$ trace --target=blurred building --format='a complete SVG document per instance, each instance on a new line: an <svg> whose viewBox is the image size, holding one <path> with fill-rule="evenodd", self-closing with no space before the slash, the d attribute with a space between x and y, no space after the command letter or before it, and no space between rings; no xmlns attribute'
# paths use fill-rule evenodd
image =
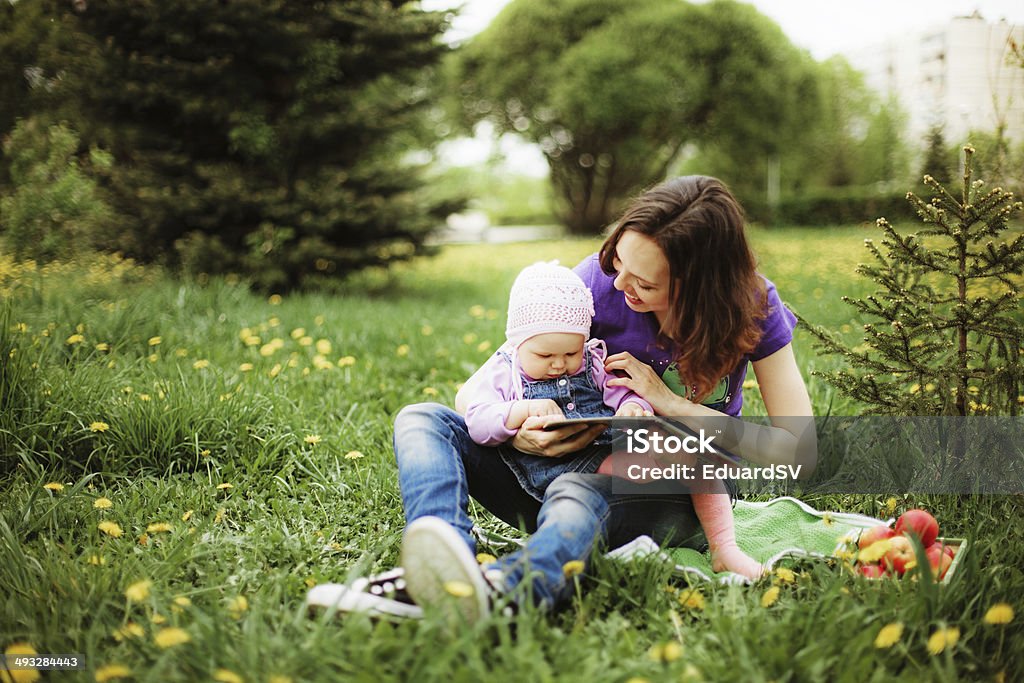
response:
<svg viewBox="0 0 1024 683"><path fill-rule="evenodd" d="M868 84L885 95L894 95L909 116L908 135L910 140L923 142L929 130L936 125L941 126L947 142L955 144L966 141L969 131L995 131L1002 122L1008 138L1018 141L1024 140L1024 67L1012 57L1011 40L1024 46L1024 27L1011 25L1004 20L992 24L976 12L970 16L954 18L947 23L922 32L894 37L882 43L864 47L846 55L852 65L864 72Z"/></svg>

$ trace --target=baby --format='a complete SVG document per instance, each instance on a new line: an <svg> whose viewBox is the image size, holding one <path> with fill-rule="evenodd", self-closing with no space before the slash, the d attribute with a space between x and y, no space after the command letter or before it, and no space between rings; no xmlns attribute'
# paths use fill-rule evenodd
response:
<svg viewBox="0 0 1024 683"><path fill-rule="evenodd" d="M464 391L467 398L465 419L471 438L480 445L495 446L526 492L541 501L546 487L564 472L611 473L610 449L611 435L607 431L584 449L558 458L530 455L512 448L509 442L529 416L558 415L566 418L653 415L651 404L626 387L607 385L615 377L603 369L607 352L602 340L588 339L594 310L591 292L574 272L556 263L537 263L524 269L515 280L510 293L505 343L467 382ZM713 567L755 578L761 574L761 566L736 546L730 499L723 493L695 493L690 496L711 548Z"/></svg>

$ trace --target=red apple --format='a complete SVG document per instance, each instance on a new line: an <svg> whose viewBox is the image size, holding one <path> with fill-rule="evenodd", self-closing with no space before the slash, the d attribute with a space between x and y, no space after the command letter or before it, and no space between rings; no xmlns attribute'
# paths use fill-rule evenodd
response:
<svg viewBox="0 0 1024 683"><path fill-rule="evenodd" d="M890 548L882 560L885 566L898 575L903 575L907 568L907 564L915 561L916 557L913 545L907 537L903 536L896 536L889 540Z"/></svg>
<svg viewBox="0 0 1024 683"><path fill-rule="evenodd" d="M858 547L861 551L874 543L878 541L893 537L895 535L895 531L886 525L877 525L861 532L858 541Z"/></svg>
<svg viewBox="0 0 1024 683"><path fill-rule="evenodd" d="M881 578L884 574L884 569L881 565L873 563L865 564L858 565L858 570L860 574L868 578Z"/></svg>
<svg viewBox="0 0 1024 683"><path fill-rule="evenodd" d="M952 557L944 552L944 546L940 544L933 544L925 551L931 568L932 574L937 580L941 581L952 563Z"/></svg>
<svg viewBox="0 0 1024 683"><path fill-rule="evenodd" d="M916 535L922 544L926 548L934 543L938 535L939 527L937 522L933 516L925 510L917 509L911 509L902 514L896 522L895 529L896 534Z"/></svg>

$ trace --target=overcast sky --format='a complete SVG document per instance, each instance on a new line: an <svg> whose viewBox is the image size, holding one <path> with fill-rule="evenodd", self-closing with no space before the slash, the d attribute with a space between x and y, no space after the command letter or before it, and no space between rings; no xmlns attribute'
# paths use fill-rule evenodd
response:
<svg viewBox="0 0 1024 683"><path fill-rule="evenodd" d="M807 49L819 60L864 45L869 45L890 36L926 30L957 16L968 15L977 9L989 22L1004 18L1014 25L1024 25L1024 1L1020 0L751 0L751 4L778 23L794 44ZM510 0L466 0L462 11L455 21L450 36L453 40L459 40L472 35L484 28ZM456 7L462 4L457 0L421 0L426 9L439 9Z"/></svg>

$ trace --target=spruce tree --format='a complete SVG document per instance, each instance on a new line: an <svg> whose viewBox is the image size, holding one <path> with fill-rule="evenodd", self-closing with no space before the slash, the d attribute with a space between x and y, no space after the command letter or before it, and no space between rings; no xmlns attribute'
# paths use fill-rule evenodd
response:
<svg viewBox="0 0 1024 683"><path fill-rule="evenodd" d="M1007 223L1023 204L1001 188L986 189L984 181L972 179L972 147L965 146L963 184L956 197L932 176L923 179L934 195L927 202L912 193L906 194L925 226L910 235L901 233L883 217L876 222L882 231L881 248L869 239L865 241L874 263L859 266L858 272L879 284L877 293L862 299L843 298L865 319L863 345L851 348L827 330L800 319L816 339L816 346L828 353L841 355L846 362L839 370L817 373L845 394L865 404L871 414L906 415L1019 415L1024 385L1024 329L1020 293L1024 278L1024 234Z"/></svg>

